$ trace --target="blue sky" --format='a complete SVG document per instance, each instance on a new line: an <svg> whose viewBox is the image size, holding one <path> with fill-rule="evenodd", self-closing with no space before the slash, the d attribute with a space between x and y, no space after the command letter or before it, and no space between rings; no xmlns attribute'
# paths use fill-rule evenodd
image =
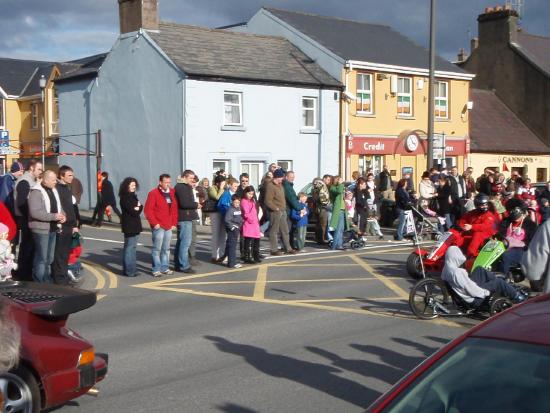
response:
<svg viewBox="0 0 550 413"><path fill-rule="evenodd" d="M1 9L0 24L2 31L0 38L0 57L60 61L75 59L109 50L118 35L118 1L112 0L0 0ZM210 27L216 27L246 21L262 6L266 6L389 25L418 43L427 46L429 29L429 0L193 0L161 0L159 6L161 20ZM438 0L437 39L438 54L453 61L460 46L468 48L470 36L475 36L477 32L477 16L488 6L494 6L505 2L481 0ZM550 8L547 0L525 0L522 25L525 32L550 37Z"/></svg>

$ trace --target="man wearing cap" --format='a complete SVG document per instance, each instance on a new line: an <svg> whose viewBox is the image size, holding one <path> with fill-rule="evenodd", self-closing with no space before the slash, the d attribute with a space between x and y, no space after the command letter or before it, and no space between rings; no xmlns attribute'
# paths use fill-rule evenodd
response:
<svg viewBox="0 0 550 413"><path fill-rule="evenodd" d="M290 246L289 237L289 231L287 222L286 205L285 193L282 184L285 174L282 169L278 169L273 172L273 179L266 184L264 204L269 209L271 225L269 235L271 255L278 256L283 254L278 249L278 235L280 232L284 250L290 254L294 254L297 252Z"/></svg>
<svg viewBox="0 0 550 413"><path fill-rule="evenodd" d="M13 213L13 191L15 184L16 180L23 175L24 169L23 165L18 161L14 161L11 167L9 172L2 176L0 182L0 202L4 203L8 208Z"/></svg>

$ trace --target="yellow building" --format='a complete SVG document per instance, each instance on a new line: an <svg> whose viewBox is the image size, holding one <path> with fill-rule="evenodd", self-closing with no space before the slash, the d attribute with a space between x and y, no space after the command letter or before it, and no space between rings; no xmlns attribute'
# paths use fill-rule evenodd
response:
<svg viewBox="0 0 550 413"><path fill-rule="evenodd" d="M342 112L343 114L342 133L345 137L345 175L349 178L354 170L364 173L371 169L374 173L378 173L383 165L387 165L394 179L399 179L406 173L410 173L417 184L422 174L427 168L427 149L428 102L429 92L427 70L402 67L391 67L351 61L346 68L343 75L346 88L344 95ZM439 160L434 162L447 166L457 166L461 172L468 164L469 140L469 83L473 76L462 72L457 68L457 73L436 71L435 98L435 118L434 131L445 143L445 154L438 150Z"/></svg>
<svg viewBox="0 0 550 413"><path fill-rule="evenodd" d="M59 66L53 63L14 59L0 58L0 133L5 137L9 136L9 141L0 141L0 172L4 172L14 160L35 157L40 159L44 155L46 164L57 165L57 155L54 150L57 143L59 118L57 99L53 81L60 75Z"/></svg>

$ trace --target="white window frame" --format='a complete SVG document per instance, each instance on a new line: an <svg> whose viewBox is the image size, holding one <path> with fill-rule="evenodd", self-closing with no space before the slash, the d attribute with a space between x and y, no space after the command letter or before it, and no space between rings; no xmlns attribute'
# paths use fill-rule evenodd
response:
<svg viewBox="0 0 550 413"><path fill-rule="evenodd" d="M0 99L0 129L4 129L6 128L5 113L6 113L5 108L5 99L1 98Z"/></svg>
<svg viewBox="0 0 550 413"><path fill-rule="evenodd" d="M51 126L50 127L52 136L53 135L59 135L59 100L57 92L54 88L52 91L53 98L52 99L51 123L50 121Z"/></svg>
<svg viewBox="0 0 550 413"><path fill-rule="evenodd" d="M228 159L213 159L212 162L212 176L215 176L216 172L220 170L220 168L216 168L214 167L214 163L223 163L224 165L224 167L223 168L227 175L231 174L230 173L229 167L230 169L230 160Z"/></svg>
<svg viewBox="0 0 550 413"><path fill-rule="evenodd" d="M250 161L244 160L240 162L240 174L247 172L249 179L249 185L252 185L257 191L261 183L263 175L264 175L265 163L264 161ZM251 172L251 166L258 166L258 172L255 177ZM244 171L244 166L248 167L248 171Z"/></svg>
<svg viewBox="0 0 550 413"><path fill-rule="evenodd" d="M397 79L397 115L400 117L413 117L413 92L412 77L407 77L399 76ZM407 96L409 99L409 113L400 113L399 108L400 98L406 98ZM409 93L403 92L405 81L409 82Z"/></svg>
<svg viewBox="0 0 550 413"><path fill-rule="evenodd" d="M374 113L374 104L373 81L373 75L370 73L357 73L356 80L356 112L359 114L368 114L370 115ZM368 95L370 102L370 110L367 111L358 109L358 107L363 107L363 95ZM365 77L368 77L368 89L365 88Z"/></svg>
<svg viewBox="0 0 550 413"><path fill-rule="evenodd" d="M434 91L434 114L437 119L449 119L449 82L445 81L436 81ZM445 116L439 116L440 112L437 108L441 106L437 104L439 100L439 102L444 102L445 106ZM444 86L445 93L444 97L440 96L441 87Z"/></svg>
<svg viewBox="0 0 550 413"><path fill-rule="evenodd" d="M301 101L302 115L302 119L301 128L304 130L317 130L317 112L318 102L317 97L306 96L302 96ZM313 125L306 125L307 116L305 116L306 112L313 112ZM303 102L307 100L313 101L313 108L306 107Z"/></svg>
<svg viewBox="0 0 550 413"><path fill-rule="evenodd" d="M283 169L285 171L293 170L293 161L291 160L277 160L277 165ZM285 166L283 165L284 163L285 165Z"/></svg>
<svg viewBox="0 0 550 413"><path fill-rule="evenodd" d="M223 126L232 126L243 127L243 96L242 92L228 91L224 91L223 104ZM239 122L235 123L227 122L226 115L226 107L238 107L239 111ZM235 103L227 103L225 100L226 95L234 95L238 97L238 103L234 104Z"/></svg>
<svg viewBox="0 0 550 413"><path fill-rule="evenodd" d="M31 108L30 106L31 112L31 129L38 129L39 115L39 104L37 103L31 103Z"/></svg>

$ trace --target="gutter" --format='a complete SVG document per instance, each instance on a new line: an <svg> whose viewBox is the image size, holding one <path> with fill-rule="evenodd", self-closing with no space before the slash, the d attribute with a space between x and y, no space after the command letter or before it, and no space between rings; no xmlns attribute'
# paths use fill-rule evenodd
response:
<svg viewBox="0 0 550 413"><path fill-rule="evenodd" d="M348 64L352 65L357 69L362 69L375 71L399 73L412 75L425 76L429 76L429 70L427 69L392 65L368 62L349 60ZM436 77L443 78L463 80L473 80L477 75L468 73L452 72L436 70L435 75Z"/></svg>

